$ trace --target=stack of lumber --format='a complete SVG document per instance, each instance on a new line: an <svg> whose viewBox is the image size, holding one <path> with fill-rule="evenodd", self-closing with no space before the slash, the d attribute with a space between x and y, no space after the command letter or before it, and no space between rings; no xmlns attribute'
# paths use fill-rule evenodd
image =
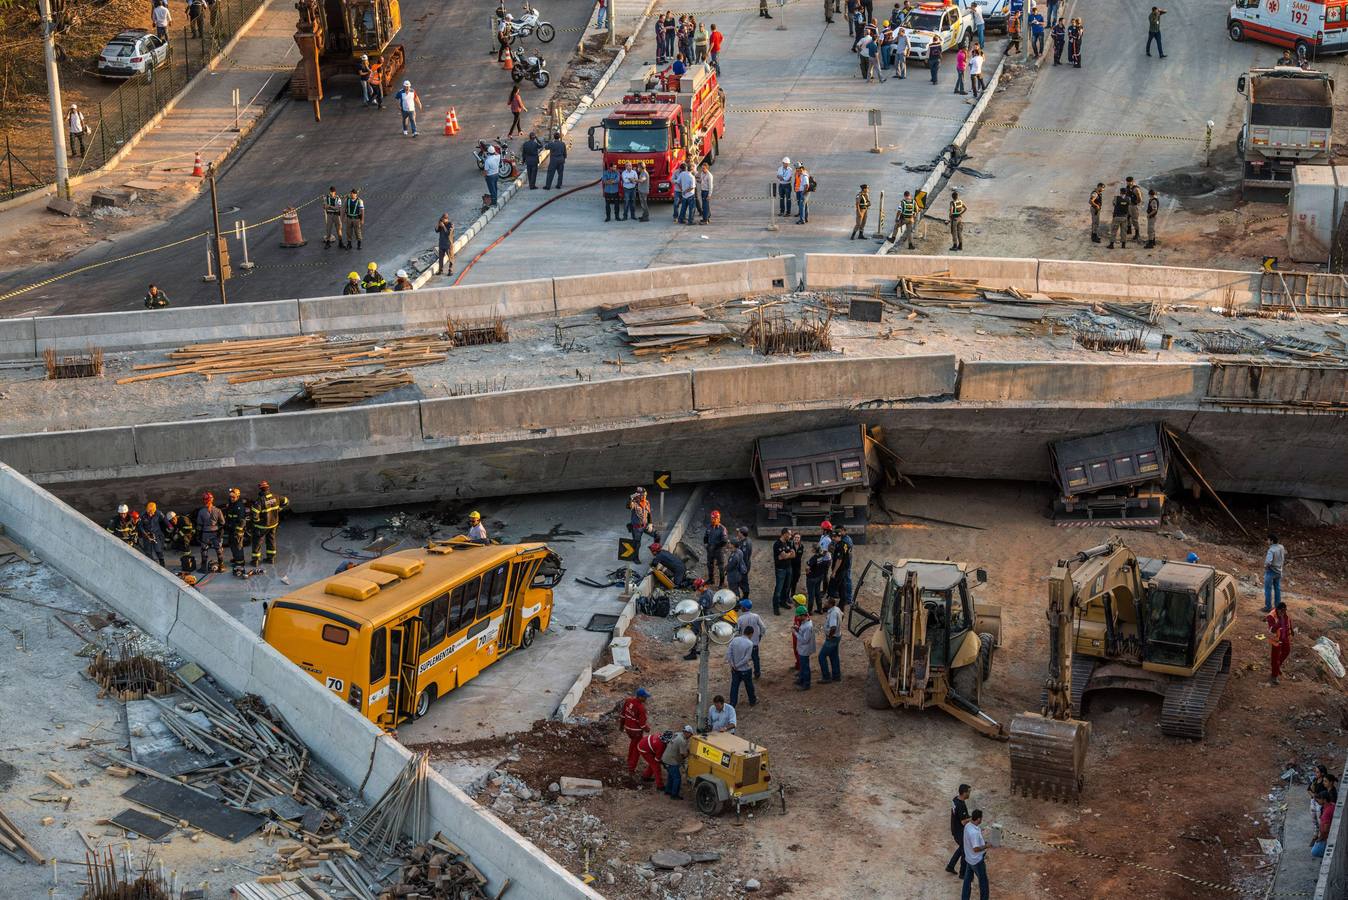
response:
<svg viewBox="0 0 1348 900"><path fill-rule="evenodd" d="M19 829L7 815L0 811L0 849L21 863L30 861L39 865L46 865L46 860L29 842L23 831Z"/></svg>
<svg viewBox="0 0 1348 900"><path fill-rule="evenodd" d="M705 346L713 342L731 337L733 333L724 323L706 321L704 310L688 301L685 294L667 298L654 298L663 302L652 306L653 301L636 301L631 306L641 304L640 308L632 308L615 314L625 328L625 336L636 356L665 353ZM605 314L605 310L601 310L601 319Z"/></svg>
<svg viewBox="0 0 1348 900"><path fill-rule="evenodd" d="M380 366L386 371L445 361L445 351L454 348L454 343L437 334L407 336L385 341L334 341L320 335L226 341L188 345L168 353L169 362L137 365L132 369L139 373L118 379L118 385L181 375L199 374L207 376L225 375L230 384L344 371L353 367Z"/></svg>
<svg viewBox="0 0 1348 900"><path fill-rule="evenodd" d="M899 298L915 305L973 309L983 303L989 302L1018 305L1049 305L1060 299L1043 293L1023 291L1012 286L1000 287L989 286L976 279L951 277L947 270L927 276L909 276L899 280L896 291Z"/></svg>
<svg viewBox="0 0 1348 900"><path fill-rule="evenodd" d="M380 395L399 387L414 383L410 373L399 371L387 372L376 372L368 374L330 377L304 383L304 395L316 406L339 406L366 400Z"/></svg>

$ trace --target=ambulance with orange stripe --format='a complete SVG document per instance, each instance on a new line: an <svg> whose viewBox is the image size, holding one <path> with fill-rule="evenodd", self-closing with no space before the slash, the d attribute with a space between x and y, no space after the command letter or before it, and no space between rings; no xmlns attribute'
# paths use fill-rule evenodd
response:
<svg viewBox="0 0 1348 900"><path fill-rule="evenodd" d="M1348 52L1348 2L1344 0L1236 0L1228 15L1227 32L1232 41L1254 40L1292 49L1300 61L1311 60L1321 54Z"/></svg>

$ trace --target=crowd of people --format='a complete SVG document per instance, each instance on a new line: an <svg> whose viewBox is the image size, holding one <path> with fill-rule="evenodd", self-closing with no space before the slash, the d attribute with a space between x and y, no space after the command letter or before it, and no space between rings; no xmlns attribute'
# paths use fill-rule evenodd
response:
<svg viewBox="0 0 1348 900"><path fill-rule="evenodd" d="M1156 190L1148 190L1145 199L1141 187L1132 176L1128 176L1110 201L1110 216L1107 249L1114 249L1116 241L1126 250L1128 240L1141 241L1140 217L1145 209L1147 233L1144 248L1150 249L1156 246L1156 222L1161 204ZM1090 240L1094 243L1101 243L1103 239L1100 234L1101 214L1105 203L1106 184L1099 181L1089 196L1088 205L1091 223Z"/></svg>

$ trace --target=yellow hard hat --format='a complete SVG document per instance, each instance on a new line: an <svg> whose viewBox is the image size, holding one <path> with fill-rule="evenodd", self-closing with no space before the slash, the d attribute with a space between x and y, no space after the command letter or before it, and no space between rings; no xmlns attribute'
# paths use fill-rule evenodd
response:
<svg viewBox="0 0 1348 900"><path fill-rule="evenodd" d="M367 266L367 270L374 270L378 267L375 262L370 262Z"/></svg>
<svg viewBox="0 0 1348 900"><path fill-rule="evenodd" d="M150 501L146 503L146 511L152 514L157 510L157 505L155 501Z"/></svg>
<svg viewBox="0 0 1348 900"><path fill-rule="evenodd" d="M354 271L349 273L348 278L354 280L358 280L359 276L357 272Z"/></svg>
<svg viewBox="0 0 1348 900"><path fill-rule="evenodd" d="M473 511L469 514L469 518L478 520L482 519L480 513L476 511Z"/></svg>

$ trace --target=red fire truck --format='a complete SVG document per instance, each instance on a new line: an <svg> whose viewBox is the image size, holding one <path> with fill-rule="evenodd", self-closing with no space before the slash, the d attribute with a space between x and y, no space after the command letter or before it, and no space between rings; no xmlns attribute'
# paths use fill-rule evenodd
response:
<svg viewBox="0 0 1348 900"><path fill-rule="evenodd" d="M695 166L704 161L713 163L719 151L719 143L725 132L725 95L713 70L707 65L692 65L681 77L649 65L630 84L630 89L616 109L599 125L591 127L588 133L590 150L603 150L604 166L645 163L650 174L650 199L672 199L671 181L680 164L685 162Z"/></svg>

